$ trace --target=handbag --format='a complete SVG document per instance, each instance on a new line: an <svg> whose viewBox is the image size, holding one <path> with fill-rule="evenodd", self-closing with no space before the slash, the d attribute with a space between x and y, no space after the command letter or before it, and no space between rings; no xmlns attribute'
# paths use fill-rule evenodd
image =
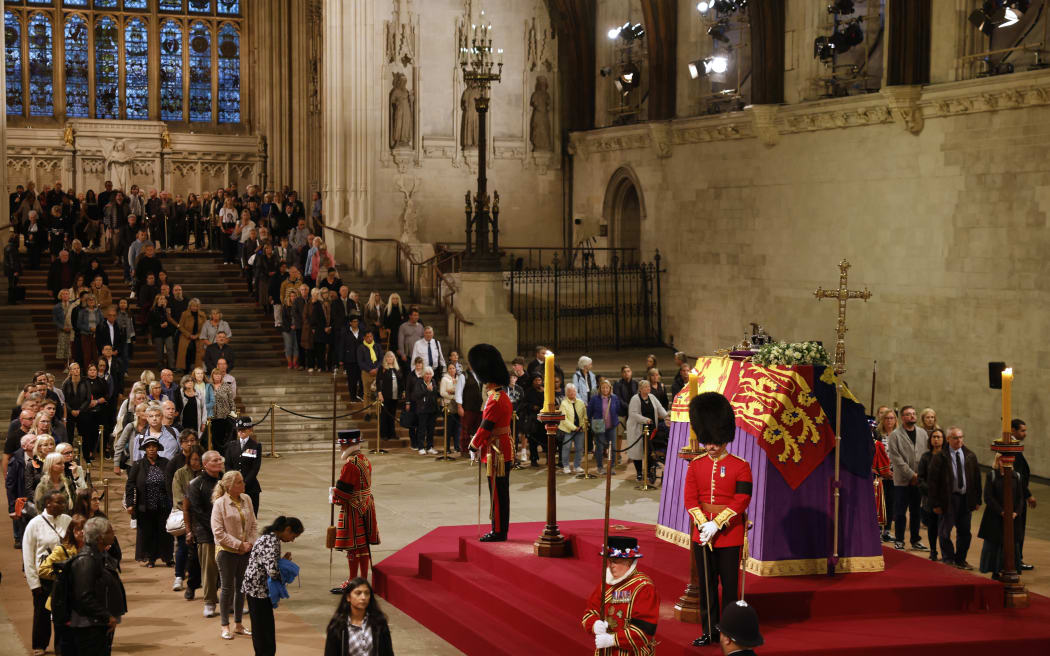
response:
<svg viewBox="0 0 1050 656"><path fill-rule="evenodd" d="M592 419L590 423L592 432L596 434L602 434L606 431L604 418L596 418Z"/></svg>
<svg viewBox="0 0 1050 656"><path fill-rule="evenodd" d="M409 411L401 410L399 422L401 427L406 428L413 428L416 426L417 420L415 413Z"/></svg>
<svg viewBox="0 0 1050 656"><path fill-rule="evenodd" d="M186 534L187 530L183 511L178 509L173 509L169 515L165 523L165 528L168 533L176 537Z"/></svg>

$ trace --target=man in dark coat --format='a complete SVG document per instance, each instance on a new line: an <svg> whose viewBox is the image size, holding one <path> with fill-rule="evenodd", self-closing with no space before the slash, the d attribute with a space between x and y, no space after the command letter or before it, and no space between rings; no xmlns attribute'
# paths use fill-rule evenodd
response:
<svg viewBox="0 0 1050 656"><path fill-rule="evenodd" d="M72 286L77 272L75 266L70 260L70 255L68 251L64 249L59 252L58 258L50 266L47 278L47 287L52 293L53 299L57 300L59 290L64 288L68 289Z"/></svg>
<svg viewBox="0 0 1050 656"><path fill-rule="evenodd" d="M928 480L930 507L940 517L938 525L938 540L944 562L960 569L972 570L973 566L965 560L971 542L971 513L980 507L982 496L982 483L976 455L963 444L964 438L963 429L952 426L947 431L948 446L933 456L930 462ZM957 535L956 545L952 545L951 534L953 527Z"/></svg>
<svg viewBox="0 0 1050 656"><path fill-rule="evenodd" d="M1023 553L1028 508L1035 508L1037 502L1035 496L1029 496L1025 505L1020 512L1020 530L1015 536L1018 546L1018 551L1020 555L1019 570L1031 571L1035 567L1023 560ZM1019 475L1024 488L1031 489L1029 484L1031 475L1030 466L1023 453L1018 453L1015 458L1014 469ZM1011 422L1012 435L1014 439L1023 442L1027 435L1027 425L1022 419L1014 418Z"/></svg>

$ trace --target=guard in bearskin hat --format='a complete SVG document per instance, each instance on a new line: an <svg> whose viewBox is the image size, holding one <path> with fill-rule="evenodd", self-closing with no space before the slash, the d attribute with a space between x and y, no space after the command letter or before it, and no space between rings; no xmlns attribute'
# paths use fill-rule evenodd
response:
<svg viewBox="0 0 1050 656"><path fill-rule="evenodd" d="M356 429L338 431L338 442L344 464L335 487L330 488L330 502L339 506L334 548L346 552L349 570L347 580L339 586L331 589L332 594L342 594L348 582L358 577L367 578L371 558L370 546L380 543L377 525L374 501L371 491L372 465L361 451L362 441L361 431Z"/></svg>
<svg viewBox="0 0 1050 656"><path fill-rule="evenodd" d="M752 495L752 476L749 464L744 460L727 452L726 447L734 439L736 427L732 406L724 396L714 391L693 397L689 407L690 424L706 454L694 458L688 467L684 488L684 506L693 518L692 550L701 579L701 623L706 633L694 641L695 646L714 644L720 640L717 625L721 607L739 599L739 568L745 537L745 513ZM719 581L722 587L721 604L718 593Z"/></svg>
<svg viewBox="0 0 1050 656"><path fill-rule="evenodd" d="M261 466L262 452L260 443L254 439L252 418L242 415L235 419L236 439L227 442L223 453L227 471L236 470L241 473L245 484L245 492L252 501L256 517L258 516L260 500L261 488L258 477Z"/></svg>
<svg viewBox="0 0 1050 656"><path fill-rule="evenodd" d="M645 574L637 570L637 562L642 556L636 538L624 536L609 536L606 556L608 564L605 574L605 586L599 585L590 596L582 621L584 629L595 636L595 649L600 650L612 648L611 654L618 656L649 656L655 652L655 636L659 614L659 596L653 581ZM599 603L604 586L604 615Z"/></svg>
<svg viewBox="0 0 1050 656"><path fill-rule="evenodd" d="M489 395L484 404L481 423L470 443L470 450L479 452L481 463L486 464L492 508L491 531L479 539L484 542L505 541L509 525L509 474L514 455L510 428L513 411L512 404L505 389L509 382L509 373L500 351L490 344L478 344L469 350L468 359L471 368Z"/></svg>
<svg viewBox="0 0 1050 656"><path fill-rule="evenodd" d="M722 613L718 628L721 634L721 647L724 656L755 656L754 648L760 646L765 642L759 631L759 624L757 614L745 601L741 600L727 605Z"/></svg>

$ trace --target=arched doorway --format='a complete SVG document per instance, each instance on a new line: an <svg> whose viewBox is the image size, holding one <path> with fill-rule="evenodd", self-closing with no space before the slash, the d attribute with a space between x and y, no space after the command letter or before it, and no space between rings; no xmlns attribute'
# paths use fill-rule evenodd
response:
<svg viewBox="0 0 1050 656"><path fill-rule="evenodd" d="M643 222L645 215L644 197L636 176L629 167L621 167L613 175L607 188L603 210L604 221L608 226L607 243L609 247L625 249L639 249ZM635 260L635 258L621 257L621 260Z"/></svg>

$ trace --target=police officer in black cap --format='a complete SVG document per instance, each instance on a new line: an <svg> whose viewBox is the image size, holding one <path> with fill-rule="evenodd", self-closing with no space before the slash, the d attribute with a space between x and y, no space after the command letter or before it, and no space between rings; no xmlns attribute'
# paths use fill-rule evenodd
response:
<svg viewBox="0 0 1050 656"><path fill-rule="evenodd" d="M755 654L753 648L761 646L764 642L763 638L759 631L759 626L757 614L744 600L738 600L727 605L723 611L719 622L716 628L721 632L720 645L724 656L750 656Z"/></svg>
<svg viewBox="0 0 1050 656"><path fill-rule="evenodd" d="M237 439L229 441L226 445L224 454L227 471L235 470L241 472L245 485L245 492L252 501L256 516L258 516L261 487L258 481L258 475L261 465L262 453L260 443L253 438L253 424L251 418L247 416L238 416L235 421Z"/></svg>

